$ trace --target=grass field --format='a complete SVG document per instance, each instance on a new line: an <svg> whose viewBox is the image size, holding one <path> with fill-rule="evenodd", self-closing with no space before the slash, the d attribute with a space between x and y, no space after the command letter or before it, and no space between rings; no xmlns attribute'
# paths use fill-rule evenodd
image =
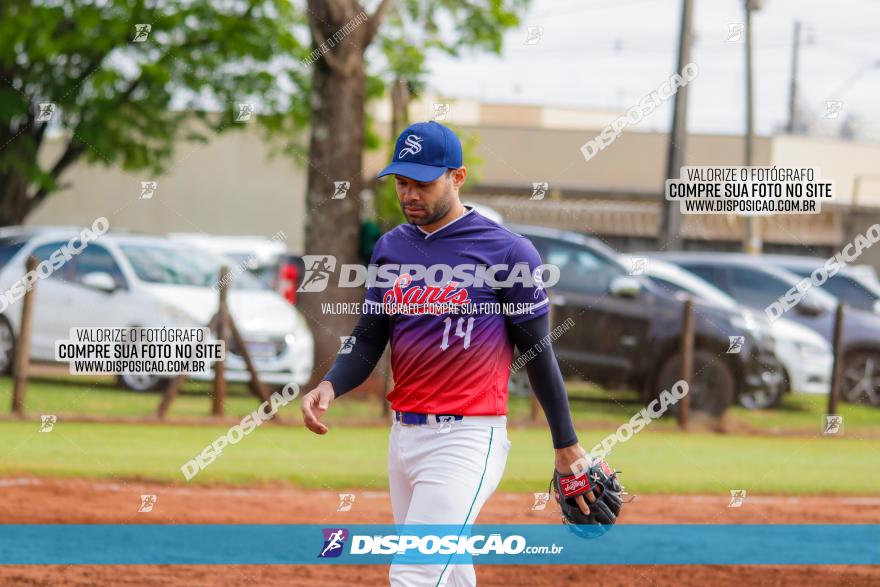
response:
<svg viewBox="0 0 880 587"><path fill-rule="evenodd" d="M625 483L635 492L703 493L728 491L733 488L746 488L752 493L815 494L819 493L880 494L880 467L876 467L880 441L847 438L744 436L644 431L616 449L609 460L624 473ZM36 422L4 422L0 424L0 475L30 474L104 478L140 478L170 481L183 479L179 467L227 429L220 426L158 426L59 422L51 433L40 433ZM380 427L334 427L322 438L303 429L265 425L223 452L222 456L194 479L199 483L221 482L225 483L284 482L311 488L386 487L387 429ZM511 429L513 446L501 490L541 491L553 461L548 432L539 428ZM600 439L600 430L580 434L584 441ZM841 482L842 471L846 471L846 483Z"/></svg>
<svg viewBox="0 0 880 587"><path fill-rule="evenodd" d="M90 416L137 417L154 415L160 399L158 394L125 392L115 386L111 377L100 379L68 376L32 379L28 386L25 408L29 414L54 414ZM731 408L728 413L731 422L760 431L773 432L799 432L812 433L821 430L827 401L825 396L790 395L786 397L781 406L775 410L751 411L738 407ZM569 387L573 416L576 422L586 425L618 425L627 420L642 407L631 392L610 392L581 383L571 383ZM172 406L168 419L209 415L211 404L209 397L210 383L187 382ZM358 424L370 419L382 424L380 404L377 399L365 399L354 394L336 402L328 416L330 422L354 421ZM848 434L865 433L880 435L880 409L841 403L839 411L845 418L845 430ZM227 402L227 415L240 418L254 410L256 401L243 384L230 384ZM530 400L522 397L511 397L509 403L509 418L514 421L527 419L530 412ZM10 404L12 383L10 377L0 377L0 410L6 410ZM675 423L667 419L653 422L652 428L670 430L675 429ZM288 410L294 418L298 418L297 410Z"/></svg>
<svg viewBox="0 0 880 587"><path fill-rule="evenodd" d="M729 417L767 434L717 434L709 432L678 433L672 421L657 421L626 443L618 446L609 460L623 472L625 484L635 492L701 493L743 488L755 493L820 494L880 494L880 468L876 457L880 448L880 410L844 404L845 432L844 437L819 437L825 398L792 396L778 410L755 413L734 407ZM228 425L197 426L81 423L64 421L63 415L143 416L154 413L159 395L122 392L106 381L84 385L82 379L38 379L29 384L26 407L30 414L62 414L52 433L40 433L38 422L0 421L0 475L30 474L101 478L138 478L182 482L181 466L227 429ZM332 433L320 438L300 427L262 426L238 444L225 449L222 456L196 477L194 483L232 483L282 482L310 488L386 487L387 427L380 418L379 402L346 397L334 404L327 420ZM553 457L548 431L541 425L519 425L527 420L529 400L512 397L510 408L512 449L501 490L541 491ZM572 389L572 408L587 449L642 407L629 396L582 386ZM209 414L209 385L189 382L172 410L171 418ZM252 411L257 405L241 385L231 387L227 413L238 418ZM9 406L11 380L0 379L0 406ZM292 405L281 411L289 420L299 420L298 406ZM376 425L344 425L346 421L365 421ZM799 435L774 435L772 432L801 431ZM847 483L840 483L840 471L846 471Z"/></svg>
<svg viewBox="0 0 880 587"><path fill-rule="evenodd" d="M833 493L866 494L880 493L880 468L876 467L880 440L719 435L704 433L687 434L646 430L615 450L610 462L623 471L626 483L636 491L682 493L725 492L732 488L747 488L754 493ZM226 427L156 426L59 422L51 433L40 433L34 422L3 422L0 428L0 475L27 473L56 476L142 478L171 481L183 479L179 467L225 431ZM335 427L324 437L316 436L301 428L262 426L239 443L224 450L223 455L195 478L195 482L251 483L280 481L313 488L386 487L387 430L380 427ZM502 490L538 491L544 483L553 458L548 433L540 428L512 429L512 447ZM840 471L846 471L847 483L840 483Z"/></svg>

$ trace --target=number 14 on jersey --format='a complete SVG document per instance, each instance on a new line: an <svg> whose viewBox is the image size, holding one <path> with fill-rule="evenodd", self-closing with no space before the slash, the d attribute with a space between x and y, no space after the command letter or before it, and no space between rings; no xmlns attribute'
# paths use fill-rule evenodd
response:
<svg viewBox="0 0 880 587"><path fill-rule="evenodd" d="M461 317L457 319L455 331L455 335L463 339L463 348L468 349L470 345L472 332L474 321L474 317L466 318ZM445 325L441 347L442 351L450 347L449 339L452 325L452 318L446 317L443 321Z"/></svg>

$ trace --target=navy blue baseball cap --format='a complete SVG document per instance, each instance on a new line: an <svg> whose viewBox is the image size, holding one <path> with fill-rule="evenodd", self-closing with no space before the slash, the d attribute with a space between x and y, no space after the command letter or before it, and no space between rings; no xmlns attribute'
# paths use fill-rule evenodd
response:
<svg viewBox="0 0 880 587"><path fill-rule="evenodd" d="M463 159L461 143L456 135L448 127L433 121L412 124L402 132L397 140L392 162L379 173L378 177L389 175L399 175L423 182L432 182L450 168L458 168L462 166Z"/></svg>

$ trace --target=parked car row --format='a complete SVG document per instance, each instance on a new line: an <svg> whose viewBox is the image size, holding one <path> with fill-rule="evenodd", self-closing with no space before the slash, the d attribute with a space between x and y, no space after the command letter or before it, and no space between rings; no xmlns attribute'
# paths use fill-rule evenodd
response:
<svg viewBox="0 0 880 587"><path fill-rule="evenodd" d="M509 229L532 240L545 262L560 267L560 280L551 290L555 324L572 317L575 326L553 343L564 375L595 382L606 387L634 389L648 402L679 378L683 302L688 297L695 302L695 364L690 400L694 409L718 415L732 400L749 409L775 407L787 392L827 394L830 390L833 361L831 341L835 309L840 300L848 304L844 327L842 399L880 405L880 285L870 268L846 268L826 283L834 287L812 287L793 309L772 322L764 309L824 263L822 259L769 255L758 257L729 253L646 252L630 256L618 254L598 240L579 233L525 225L508 225ZM524 372L511 377L511 392L528 388Z"/></svg>
<svg viewBox="0 0 880 587"><path fill-rule="evenodd" d="M632 386L647 400L677 379L680 359L675 350L681 332L682 295L695 299L697 345L693 402L698 409L719 414L732 400L749 409L775 407L788 392L827 394L831 385L833 311L839 299L852 308L845 327L845 375L843 398L880 404L880 281L870 266L846 266L820 288L813 288L792 311L774 321L768 320L764 308L825 262L822 258L764 255L757 264L752 256L712 253L644 253L648 260L637 276L633 274L634 259L618 255L599 241L576 233L522 225L508 227L532 239L545 261L563 267L561 282L553 290L557 321L576 315L583 319L579 333L556 345L566 376L586 378L610 386ZM188 234L171 234L173 240L202 247L245 265L250 273L294 303L296 288L305 268L300 257L285 253L281 242L259 237L228 237ZM522 374L513 376L510 388L527 392L528 386ZM482 214L502 224L502 217L486 206L472 204ZM742 337L733 349L731 337Z"/></svg>
<svg viewBox="0 0 880 587"><path fill-rule="evenodd" d="M782 318L770 323L763 314L738 304L732 297L690 272L676 265L661 260L655 257L644 264L644 275L663 288L680 295L688 295L711 304L743 312L763 330L768 330L774 341L774 351L782 366L783 385L775 387L759 397L743 396L740 402L747 408L763 408L775 406L782 398L784 393L796 390L803 393L828 394L833 360L831 344L818 333L788 318ZM629 256L628 260L632 268L636 258Z"/></svg>
<svg viewBox="0 0 880 587"><path fill-rule="evenodd" d="M824 286L835 280L836 276L822 285L810 287L800 301L783 317L797 322L819 334L828 342L832 341L836 306L842 302L849 306L843 325L843 377L841 393L845 401L869 403L880 406L880 316L874 311L875 303L859 306L847 291L854 291L847 285L837 291L837 297ZM796 262L802 271L798 275L782 267L795 265L791 258L772 256L755 257L736 253L679 253L647 253L648 258L658 258L675 264L693 273L727 293L741 304L761 313L813 271L807 267L815 261L812 270L822 266L823 259ZM856 273L844 270L842 280ZM835 281L838 287L845 281ZM871 292L865 288L862 293Z"/></svg>
<svg viewBox="0 0 880 587"><path fill-rule="evenodd" d="M840 300L849 306L844 325L842 397L849 402L880 403L880 283L871 269L846 267L821 287L811 287L795 307L773 322L764 310L824 263L824 259L768 255L757 257L731 253L647 252L623 257L598 240L579 233L535 226L507 225L533 242L545 262L560 267L560 281L550 290L556 324L571 318L574 326L554 343L564 376L590 380L606 387L632 389L648 402L680 378L683 303L687 297L695 302L694 380L690 384L692 409L718 415L734 401L749 409L772 408L789 392L828 394L831 379L834 312ZM302 259L285 252L282 244L270 239L184 234L157 236L109 232L39 283L33 316L30 358L39 361L54 361L54 341L66 339L74 326L205 326L218 308L217 279L222 264L234 270L229 296L230 309L264 382L269 384L306 383L312 371L313 339L305 321L293 305L296 286L303 272ZM80 231L77 227L9 227L0 229L0 293L23 276L28 255L44 261ZM16 302L0 314L0 372L10 372L22 317ZM163 387L167 379L149 374L120 376L121 385L143 392ZM226 371L229 381L244 381L249 377L240 350L229 344ZM528 392L528 383L522 371L511 374L511 392Z"/></svg>
<svg viewBox="0 0 880 587"><path fill-rule="evenodd" d="M230 261L184 239L176 240L167 237L121 233L109 231L38 283L34 303L29 357L36 361L54 361L55 340L67 340L71 327L205 326L217 311L219 302L216 286L221 266L231 265ZM245 271L231 279L228 297L229 308L263 382L273 386L282 386L288 383L304 384L311 375L313 356L313 338L304 318L272 288ZM76 227L7 227L0 230L0 292L4 292L25 274L25 260L32 255L42 262L80 232ZM0 313L0 373L10 371L21 320L20 301ZM231 342L227 348L226 379L232 381L246 381L250 377L240 350ZM156 375L119 375L121 385L136 391L145 391L161 388L169 379ZM213 373L193 374L193 379L210 379Z"/></svg>
<svg viewBox="0 0 880 587"><path fill-rule="evenodd" d="M680 379L683 300L679 295L642 276L633 275L614 251L596 239L577 233L533 226L509 225L509 229L530 239L546 263L559 266L560 280L551 290L555 324L571 318L575 326L553 343L564 375L588 380L607 387L634 389L647 402ZM735 400L750 407L768 407L779 394L784 382L783 369L774 352L775 342L768 328L735 305L728 307L699 298L695 302L695 333L694 378L690 383L691 409L718 415ZM514 389L522 386L523 372L513 375ZM730 352L731 336L738 337L738 352Z"/></svg>

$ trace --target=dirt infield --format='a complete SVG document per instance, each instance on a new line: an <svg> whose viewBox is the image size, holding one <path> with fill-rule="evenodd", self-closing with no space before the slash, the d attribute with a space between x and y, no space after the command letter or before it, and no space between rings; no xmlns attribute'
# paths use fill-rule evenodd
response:
<svg viewBox="0 0 880 587"><path fill-rule="evenodd" d="M276 485L255 488L197 487L148 483L27 478L0 478L0 523L391 523L390 504L386 492L346 490L356 495L351 511L339 512L339 491L308 491ZM230 585L308 586L387 585L387 567L374 565L321 567L313 566L12 566L0 567L0 585L174 585L201 586ZM585 568L600 585L766 585L841 584L852 586L880 584L880 567L797 566L587 566L476 566L480 586L550 585L571 584L583 579ZM813 497L747 496L742 508L728 508L728 496L651 496L640 496L626 507L620 523L880 523L880 497ZM552 503L543 510L533 511L533 494L494 494L479 517L478 523L553 523L559 518ZM158 496L152 512L138 513L142 494Z"/></svg>

